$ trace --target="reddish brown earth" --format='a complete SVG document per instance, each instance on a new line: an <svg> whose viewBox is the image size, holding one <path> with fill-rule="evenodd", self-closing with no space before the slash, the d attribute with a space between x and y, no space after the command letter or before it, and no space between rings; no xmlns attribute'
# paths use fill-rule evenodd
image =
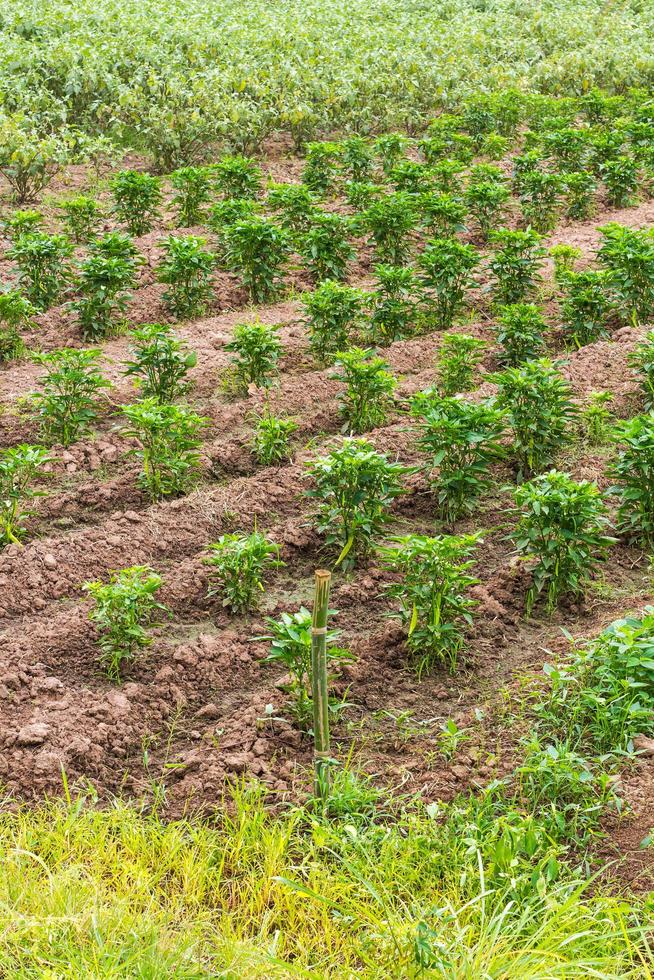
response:
<svg viewBox="0 0 654 980"><path fill-rule="evenodd" d="M338 383L311 362L299 297L257 309L261 320L279 325L284 354L279 386L270 394L271 406L298 419L294 462L279 468L257 467L249 448L251 414L264 403L260 392L229 402L218 387L234 325L253 315L234 276L218 274L211 315L177 325L177 332L198 354L192 402L208 419L204 450L205 476L199 488L184 498L151 505L136 485L138 465L126 452L132 447L120 433L119 406L135 394L120 372L130 344L124 335L103 343L103 371L114 383L93 437L66 450L53 447L54 461L24 547L10 546L0 554L0 783L19 798L62 792L62 771L69 785L92 784L101 796L121 792L148 799L154 787L164 788L168 814L220 802L226 778L255 775L270 787L271 801L299 796L307 791L312 748L292 723L279 669L262 664L267 645L251 641L264 630L264 617L310 604L313 570L328 560L311 525L302 463L330 445L339 432ZM515 561L507 536L511 523L508 493L499 490L456 530L487 530L476 556L478 614L457 675L440 671L419 681L408 667L401 628L386 616L392 606L382 593L388 575L372 560L351 575L335 574L332 601L345 644L355 656L335 683L350 705L334 730L336 756L352 758L386 785L434 801L508 773L518 757L517 742L525 726L525 693L542 675L542 664L567 650L564 628L576 638L591 637L614 619L652 601L652 584L643 552L623 545L614 548L598 583L582 606L563 606L553 617L524 620L523 608L529 573ZM153 645L117 687L102 676L82 584L133 564L149 564L164 576L161 598L172 610L171 621L155 631ZM216 601L206 599L205 548L223 532L251 529L255 522L281 544L285 568L272 576L260 613L248 619L228 615ZM640 333L625 327L606 340L565 356L563 368L581 402L594 390L611 390L617 415L627 416L640 408L626 358ZM398 410L385 427L369 434L374 444L407 463L418 461L414 434L400 408L403 399L435 382L434 359L443 335L431 334L397 343L383 353L400 379ZM651 882L651 858L639 846L652 820L654 760L637 761L623 776L624 792L633 812L612 829L612 841L637 881ZM0 447L37 439L37 431L21 406L43 370L26 360L0 370ZM129 309L131 324L167 319L153 271L162 235L172 228L171 219L137 243L148 259ZM597 226L613 219L636 227L654 221L654 200L636 208L602 214L589 223L561 225L549 241L579 244L589 262L598 241ZM394 531L440 531L424 479L413 476L396 508ZM71 316L61 307L43 315L29 345L44 349L83 344ZM559 465L606 488L607 452L575 444ZM493 390L482 374L495 368L492 320L481 292L470 320L462 328L489 342L476 398ZM467 736L450 761L444 758L437 739L441 724L452 717ZM554 284L548 278L542 290L556 355L557 309ZM297 177L298 161L279 158L268 165L275 179ZM362 247L350 282L367 284L370 256ZM51 196L84 186L83 170L54 188ZM298 269L288 279L296 293L310 284ZM510 481L510 471L497 468L498 487ZM0 259L0 273L10 281L14 270ZM49 221L56 226L54 205L48 204Z"/></svg>

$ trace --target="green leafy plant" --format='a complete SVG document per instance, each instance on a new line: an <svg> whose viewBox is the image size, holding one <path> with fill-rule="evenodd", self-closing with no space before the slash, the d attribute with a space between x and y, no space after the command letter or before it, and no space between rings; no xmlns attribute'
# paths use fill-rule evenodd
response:
<svg viewBox="0 0 654 980"><path fill-rule="evenodd" d="M438 664L445 663L453 673L456 668L458 659L465 642L466 631L473 621L472 612L477 603L465 592L479 581L469 573L473 563L470 557L480 535L423 537L415 534L395 539L395 545L382 550L383 558L392 572L401 576L401 580L388 587L389 596L400 601L400 608L396 616L407 626L407 645L419 676L430 671Z"/></svg>
<svg viewBox="0 0 654 980"><path fill-rule="evenodd" d="M95 236L102 216L102 209L96 199L85 195L79 195L62 203L61 208L68 234L75 243L85 243Z"/></svg>
<svg viewBox="0 0 654 980"><path fill-rule="evenodd" d="M493 296L496 303L503 305L518 303L527 299L540 279L540 272L546 252L542 245L542 236L532 229L514 230L502 229L491 233L490 237L494 248L489 265L490 271L493 278Z"/></svg>
<svg viewBox="0 0 654 980"><path fill-rule="evenodd" d="M598 252L598 260L608 272L610 287L615 297L618 311L624 319L629 321L634 325L647 321L654 311L654 238L648 230L628 228L615 223L600 227L602 238Z"/></svg>
<svg viewBox="0 0 654 980"><path fill-rule="evenodd" d="M278 370L278 363L282 348L277 332L278 327L255 320L253 323L237 324L234 328L233 339L224 349L234 353L232 364L242 389L246 390L250 384L260 388L269 388Z"/></svg>
<svg viewBox="0 0 654 980"><path fill-rule="evenodd" d="M210 554L203 561L210 569L207 596L222 595L222 605L235 614L241 614L253 611L257 606L260 593L264 590L263 580L267 570L281 567L284 563L279 560L279 545L273 542L263 534L256 530L250 534L237 533L222 535L218 541L209 546Z"/></svg>
<svg viewBox="0 0 654 980"><path fill-rule="evenodd" d="M433 189L433 182L430 167L424 163L412 160L404 159L397 163L390 172L389 177L396 192L403 192L412 195L427 193Z"/></svg>
<svg viewBox="0 0 654 980"><path fill-rule="evenodd" d="M377 184L370 181L346 181L344 185L344 193L347 203L359 211L365 211L374 201L380 199L385 192L383 185Z"/></svg>
<svg viewBox="0 0 654 980"><path fill-rule="evenodd" d="M170 403L176 401L188 392L190 385L187 379L188 370L196 365L197 359L195 352L189 352L185 343L177 339L172 333L171 326L164 324L155 323L142 325L131 333L131 359L125 362L123 375L134 378L142 397L153 397L162 403Z"/></svg>
<svg viewBox="0 0 654 980"><path fill-rule="evenodd" d="M327 280L342 281L347 277L347 266L354 256L354 250L348 240L350 229L348 220L336 214L317 211L312 217L307 231L302 235L299 247L299 252L312 279L316 284Z"/></svg>
<svg viewBox="0 0 654 980"><path fill-rule="evenodd" d="M397 164L406 156L406 151L412 141L404 134L396 132L391 132L377 136L374 143L374 150L380 160L383 172L388 176Z"/></svg>
<svg viewBox="0 0 654 980"><path fill-rule="evenodd" d="M129 170L118 173L110 182L113 199L113 211L117 218L125 224L130 235L140 236L150 231L159 216L162 197L160 179L150 174Z"/></svg>
<svg viewBox="0 0 654 980"><path fill-rule="evenodd" d="M26 532L21 522L30 514L26 506L28 501L43 494L33 486L34 479L50 460L47 451L39 446L23 444L0 451L0 545L18 544Z"/></svg>
<svg viewBox="0 0 654 980"><path fill-rule="evenodd" d="M556 225L563 191L565 186L564 179L560 175L536 169L524 175L521 182L520 195L520 202L525 222L540 234L545 234L553 229Z"/></svg>
<svg viewBox="0 0 654 980"><path fill-rule="evenodd" d="M312 192L320 196L324 195L333 189L338 176L338 166L341 155L341 147L337 142L311 142L306 145L306 152L305 163L302 175L302 182Z"/></svg>
<svg viewBox="0 0 654 980"><path fill-rule="evenodd" d="M324 362L338 351L349 348L351 337L362 320L366 297L361 290L334 282L327 281L322 283L311 293L305 294L303 301L303 307L308 319L309 337L312 350L315 356Z"/></svg>
<svg viewBox="0 0 654 980"><path fill-rule="evenodd" d="M557 452L572 439L572 431L570 425L576 414L569 385L548 358L528 361L517 367L507 368L493 379L499 384L497 406L506 413L507 422L512 432L512 446L520 477L526 477L539 472L551 465Z"/></svg>
<svg viewBox="0 0 654 980"><path fill-rule="evenodd" d="M7 236L12 242L25 235L29 235L38 232L43 233L44 218L41 212L31 209L24 210L18 209L9 214L9 216L2 221L2 229Z"/></svg>
<svg viewBox="0 0 654 980"><path fill-rule="evenodd" d="M486 345L482 340L466 334L456 333L447 333L443 337L437 358L438 387L442 396L449 396L472 390L476 385L477 367L482 361Z"/></svg>
<svg viewBox="0 0 654 980"><path fill-rule="evenodd" d="M459 232L465 230L465 221L468 210L466 204L460 197L448 192L430 192L420 196L417 202L423 227L431 237L442 238L453 238Z"/></svg>
<svg viewBox="0 0 654 980"><path fill-rule="evenodd" d="M567 474L553 470L515 488L514 495L516 504L520 511L520 516L512 538L519 554L536 562L531 570L532 582L526 597L526 612L530 614L537 599L543 595L546 599L546 608L549 613L557 606L562 596L568 595L577 598L582 596L597 563L605 558L608 548L615 539L605 534L609 524L606 506L596 485L585 480L577 482Z"/></svg>
<svg viewBox="0 0 654 980"><path fill-rule="evenodd" d="M613 415L608 406L613 401L613 395L609 392L590 392L587 401L579 415L579 423L583 441L592 446L598 446L606 444L612 434L613 424Z"/></svg>
<svg viewBox="0 0 654 980"><path fill-rule="evenodd" d="M619 155L615 159L605 162L600 168L600 173L607 192L607 203L611 206L617 208L625 208L635 203L639 181L639 163L635 158L625 155Z"/></svg>
<svg viewBox="0 0 654 980"><path fill-rule="evenodd" d="M598 755L633 751L633 740L637 734L651 735L654 730L654 675L653 670L654 610L647 606L640 617L628 617L615 621L594 640L574 648L570 661L556 666L548 664L545 669L549 682L549 689L536 708L540 728L548 737L564 735L574 745Z"/></svg>
<svg viewBox="0 0 654 980"><path fill-rule="evenodd" d="M271 210L280 214L280 222L283 228L287 229L296 234L306 232L310 226L312 218L316 210L316 201L311 191L302 184L283 184L274 184L268 189L267 202L268 206Z"/></svg>
<svg viewBox="0 0 654 980"><path fill-rule="evenodd" d="M389 461L386 455L376 451L368 441L362 438L344 438L341 444L327 455L308 462L307 469L313 485L306 494L319 503L315 518L318 533L324 535L328 546L341 549L335 564L350 567L355 564L358 558L366 554L390 518L389 509L393 500L404 492L401 479L406 469L400 464Z"/></svg>
<svg viewBox="0 0 654 980"><path fill-rule="evenodd" d="M564 188L566 207L566 216L574 220L586 220L593 215L595 208L595 197L597 189L597 183L593 175L588 170L564 174Z"/></svg>
<svg viewBox="0 0 654 980"><path fill-rule="evenodd" d="M44 127L32 116L23 112L11 115L4 111L0 124L0 171L9 184L13 198L19 205L35 201L65 165L72 161L73 156L70 131L60 124L58 133L44 131Z"/></svg>
<svg viewBox="0 0 654 980"><path fill-rule="evenodd" d="M618 530L650 547L654 542L654 415L647 413L616 423L615 434L618 445L618 456L611 466L611 473L619 482L608 491L618 497Z"/></svg>
<svg viewBox="0 0 654 980"><path fill-rule="evenodd" d="M90 242L88 247L89 255L120 259L130 263L134 269L145 261L139 252L130 235L117 231L106 233L106 234Z"/></svg>
<svg viewBox="0 0 654 980"><path fill-rule="evenodd" d="M206 309L212 293L211 275L215 266L215 256L205 248L207 239L190 235L177 237L171 235L161 243L165 254L157 268L157 279L170 287L163 294L164 302L173 315L179 318L187 318L201 315Z"/></svg>
<svg viewBox="0 0 654 980"><path fill-rule="evenodd" d="M290 444L290 438L298 428L298 424L292 419L276 416L268 411L257 418L254 425L254 436L252 444L252 450L258 462L263 465L277 465L289 460L291 453Z"/></svg>
<svg viewBox="0 0 654 980"><path fill-rule="evenodd" d="M542 156L540 151L535 149L531 149L514 157L512 163L512 186L514 193L520 195L524 186L524 182L531 174L540 170L543 162Z"/></svg>
<svg viewBox="0 0 654 980"><path fill-rule="evenodd" d="M540 308L533 304L525 303L518 303L500 307L496 335L497 341L501 345L500 360L503 364L514 366L538 357L545 349L544 333L547 327Z"/></svg>
<svg viewBox="0 0 654 980"><path fill-rule="evenodd" d="M101 655L101 665L110 679L119 683L125 663L133 662L141 651L152 643L148 629L161 624L153 620L160 614L169 615L167 607L156 600L156 594L162 583L161 577L146 566L136 566L110 573L108 583L98 581L85 583L83 587L93 601L89 617L96 627Z"/></svg>
<svg viewBox="0 0 654 980"><path fill-rule="evenodd" d="M461 177L465 169L461 161L452 159L442 159L433 165L431 169L434 188L435 192L452 194L457 198L461 198L463 191L463 187Z"/></svg>
<svg viewBox="0 0 654 980"><path fill-rule="evenodd" d="M465 192L464 201L468 211L477 224L482 240L486 241L491 231L496 228L504 216L505 207L510 195L508 188L502 183L496 181L486 180L471 182Z"/></svg>
<svg viewBox="0 0 654 980"><path fill-rule="evenodd" d="M346 178L353 181L361 181L367 179L372 174L374 163L373 150L368 140L360 136L353 136L342 141L340 145L340 161L343 173Z"/></svg>
<svg viewBox="0 0 654 980"><path fill-rule="evenodd" d="M87 433L97 417L98 397L102 389L111 387L110 382L103 377L98 363L102 355L99 350L84 350L64 348L50 352L33 354L35 362L45 367L48 371L40 380L43 390L32 395L32 402L38 419L42 437L49 443L61 443L65 448Z"/></svg>
<svg viewBox="0 0 654 980"><path fill-rule="evenodd" d="M80 296L69 304L70 308L76 312L79 326L85 339L98 340L117 330L121 324L121 315L125 311L130 294L128 289L135 284L135 265L132 259L93 253L80 264L77 283Z"/></svg>
<svg viewBox="0 0 654 980"><path fill-rule="evenodd" d="M406 192L397 192L392 194L388 194L373 202L359 217L358 223L362 230L368 233L370 241L374 249L376 261L397 265L403 265L409 256L411 249L410 233L415 229L418 220L417 203L415 198Z"/></svg>
<svg viewBox="0 0 654 980"><path fill-rule="evenodd" d="M372 307L369 330L372 340L382 346L386 346L411 334L414 329L417 311L414 297L418 290L419 283L412 269L402 266L380 264L374 266L376 281L371 297Z"/></svg>
<svg viewBox="0 0 654 980"><path fill-rule="evenodd" d="M215 241L215 251L222 264L226 265L227 246L229 229L234 225L243 221L247 222L258 217L259 205L255 199L225 199L211 205L207 219L207 223L214 233Z"/></svg>
<svg viewBox="0 0 654 980"><path fill-rule="evenodd" d="M575 271L575 265L578 259L582 258L582 252L580 248L566 243L558 243L547 250L554 263L554 276L556 283L560 286L567 281L566 277Z"/></svg>
<svg viewBox="0 0 654 980"><path fill-rule="evenodd" d="M29 301L40 311L47 310L59 299L70 278L70 268L67 261L72 254L73 247L69 240L61 235L49 235L38 232L34 232L18 238L6 252L6 257L16 262L19 270L19 283Z"/></svg>
<svg viewBox="0 0 654 980"><path fill-rule="evenodd" d="M636 376L641 393L644 398L644 406L647 411L651 411L654 407L654 331L649 331L642 340L638 342L627 358L629 364Z"/></svg>
<svg viewBox="0 0 654 980"><path fill-rule="evenodd" d="M374 355L373 350L354 347L347 351L338 352L335 357L335 363L338 371L332 376L346 385L346 390L340 397L341 414L345 417L344 430L355 433L362 433L384 424L393 402L393 395L397 382L384 359Z"/></svg>
<svg viewBox="0 0 654 980"><path fill-rule="evenodd" d="M490 466L505 455L502 444L505 427L503 413L490 402L473 403L457 398L443 398L430 391L414 397L411 413L419 419L419 449L428 456L426 474L435 494L440 515L450 524L464 513L472 511L478 498L490 488Z"/></svg>
<svg viewBox="0 0 654 980"><path fill-rule="evenodd" d="M205 211L204 207L211 199L211 171L209 167L193 166L187 166L176 170L172 173L170 179L174 192L172 203L176 210L177 227L189 227L199 224L204 217Z"/></svg>
<svg viewBox="0 0 654 980"><path fill-rule="evenodd" d="M239 220L225 228L225 260L229 269L239 275L253 303L262 303L271 299L279 289L283 267L289 252L289 244L286 232L270 220L254 216L249 219Z"/></svg>
<svg viewBox="0 0 654 980"><path fill-rule="evenodd" d="M301 730L308 733L311 729L313 720L312 678L311 665L311 637L312 613L302 606L299 611L292 614L282 613L280 620L266 618L267 635L256 637L256 641L270 641L270 652L263 662L277 664L283 667L289 674L289 681L285 688L291 697L293 714ZM340 663L351 661L349 651L334 645L340 634L339 630L328 629L326 637L326 655L328 668ZM344 706L343 702L330 698L329 708L338 714ZM330 617L335 614L333 610L329 610Z"/></svg>
<svg viewBox="0 0 654 980"><path fill-rule="evenodd" d="M261 170L256 161L252 158L238 154L231 156L225 156L213 167L213 171L217 188L228 198L244 199L257 197L261 190L262 176Z"/></svg>
<svg viewBox="0 0 654 980"><path fill-rule="evenodd" d="M451 327L457 314L463 309L467 293L473 283L473 273L480 261L479 255L472 245L462 243L452 239L435 239L430 241L419 257L418 262L423 274L423 283L430 291L429 299L432 306L437 328L444 329Z"/></svg>
<svg viewBox="0 0 654 980"><path fill-rule="evenodd" d="M136 439L140 446L132 451L142 462L141 484L153 501L163 497L185 493L194 486L200 476L200 434L206 423L205 419L189 409L175 404L161 403L153 396L122 408L128 424L122 432L126 437Z"/></svg>
<svg viewBox="0 0 654 980"><path fill-rule="evenodd" d="M606 324L612 305L610 291L610 275L604 270L583 270L578 272L568 272L562 280L564 293L561 305L561 316L563 336L567 346L579 348L609 336Z"/></svg>
<svg viewBox="0 0 654 980"><path fill-rule="evenodd" d="M0 292L0 363L4 363L21 357L26 349L21 334L21 330L30 329L33 325L33 319L38 312L31 302L23 296L21 292L17 290L5 289Z"/></svg>

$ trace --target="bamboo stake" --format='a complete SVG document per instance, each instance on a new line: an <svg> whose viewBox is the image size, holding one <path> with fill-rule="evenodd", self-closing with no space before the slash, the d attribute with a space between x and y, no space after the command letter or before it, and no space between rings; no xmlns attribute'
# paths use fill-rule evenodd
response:
<svg viewBox="0 0 654 980"><path fill-rule="evenodd" d="M311 663L314 730L314 756L315 790L316 796L325 803L328 799L330 784L330 746L326 641L331 572L318 569L315 573L315 591L311 635Z"/></svg>

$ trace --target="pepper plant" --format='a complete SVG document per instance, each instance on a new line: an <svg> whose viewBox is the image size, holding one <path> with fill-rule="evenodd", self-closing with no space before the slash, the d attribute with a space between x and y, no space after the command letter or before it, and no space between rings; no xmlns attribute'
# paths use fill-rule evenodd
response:
<svg viewBox="0 0 654 980"><path fill-rule="evenodd" d="M291 697L293 714L300 730L307 733L311 731L313 720L312 676L311 665L311 641L312 613L302 606L296 614L282 613L280 619L267 618L265 623L268 633L254 639L270 642L270 652L263 662L281 665L290 677L284 689ZM351 661L352 657L347 650L334 645L340 634L339 630L328 629L326 636L326 660L328 669L337 664ZM329 698L329 710L339 714L344 702ZM333 610L328 610L329 617L335 614Z"/></svg>
<svg viewBox="0 0 654 980"><path fill-rule="evenodd" d="M113 198L113 211L119 221L125 224L130 235L139 236L146 234L160 216L160 207L162 200L160 179L150 174L127 170L119 173L112 179L110 185Z"/></svg>
<svg viewBox="0 0 654 980"><path fill-rule="evenodd" d="M430 237L443 238L454 238L457 233L465 230L465 222L468 208L461 198L451 193L445 192L431 192L419 196L417 203L422 225Z"/></svg>
<svg viewBox="0 0 654 980"><path fill-rule="evenodd" d="M557 606L561 597L567 595L576 598L581 597L597 563L605 558L608 549L615 539L606 534L609 523L606 506L596 485L585 480L577 482L567 474L553 470L515 488L514 494L516 505L520 512L518 523L512 537L519 555L536 562L531 570L532 582L526 597L526 612L530 614L537 599L542 596L546 598L546 608L549 613Z"/></svg>
<svg viewBox="0 0 654 980"><path fill-rule="evenodd" d="M496 338L502 349L499 356L501 363L510 366L517 366L525 361L534 359L542 355L545 349L544 333L547 327L540 308L534 304L526 303L517 303L501 307L499 311Z"/></svg>
<svg viewBox="0 0 654 980"><path fill-rule="evenodd" d="M611 473L619 482L609 491L618 498L618 528L620 532L634 538L650 549L654 544L654 415L650 412L616 423L615 434L618 446L618 455L611 467Z"/></svg>
<svg viewBox="0 0 654 980"><path fill-rule="evenodd" d="M376 539L390 519L389 509L393 500L403 493L402 477L407 470L400 464L389 460L385 454L378 452L366 439L349 437L329 453L308 463L307 470L313 484L306 494L317 502L315 521L318 532L324 536L328 546L340 549L336 564L351 567L368 552Z"/></svg>
<svg viewBox="0 0 654 980"><path fill-rule="evenodd" d="M200 476L200 460L201 432L207 420L189 409L175 404L161 403L153 396L123 407L127 423L122 433L127 437L135 439L139 445L132 452L143 462L140 483L153 501L168 496L185 493L194 486Z"/></svg>
<svg viewBox="0 0 654 980"><path fill-rule="evenodd" d="M403 265L409 256L412 246L410 234L415 228L418 220L417 203L413 196L405 192L397 192L392 194L388 194L373 202L359 217L358 224L369 236L369 240L374 249L376 261L397 265Z"/></svg>
<svg viewBox="0 0 654 980"><path fill-rule="evenodd" d="M197 355L188 349L185 343L177 339L173 334L170 326L166 324L153 323L142 325L131 333L130 359L125 362L123 374L134 379L141 397L154 397L161 403L171 403L183 397L189 390L190 384L187 380L188 371L197 364Z"/></svg>
<svg viewBox="0 0 654 980"><path fill-rule="evenodd" d="M301 237L298 250L313 282L320 283L327 280L342 281L347 277L347 267L355 253L348 239L350 228L348 220L338 215L316 210L310 221L308 229Z"/></svg>
<svg viewBox="0 0 654 980"><path fill-rule="evenodd" d="M607 321L611 311L612 304L610 292L610 275L606 270L590 270L567 273L562 279L563 297L561 304L561 319L563 335L566 345L577 349L604 338L608 337Z"/></svg>
<svg viewBox="0 0 654 980"><path fill-rule="evenodd" d="M504 414L490 401L475 403L452 397L442 398L431 391L414 397L411 413L419 419L419 448L428 458L426 473L435 495L440 515L450 524L465 513L474 511L476 500L490 488L490 467L505 455L502 443L505 427Z"/></svg>
<svg viewBox="0 0 654 980"><path fill-rule="evenodd" d="M574 220L586 220L592 216L595 210L595 197L597 190L597 182L592 174L588 170L564 174L564 188L566 211L566 216Z"/></svg>
<svg viewBox="0 0 654 980"><path fill-rule="evenodd" d="M38 311L26 297L18 290L7 289L0 292L0 364L19 358L25 352L25 346L20 331L33 328L33 318L37 315Z"/></svg>
<svg viewBox="0 0 654 980"><path fill-rule="evenodd" d="M373 267L376 278L375 287L371 295L372 309L369 327L370 336L374 343L385 346L410 335L414 330L417 311L415 296L419 289L419 282L413 270L407 267L380 264Z"/></svg>
<svg viewBox="0 0 654 980"><path fill-rule="evenodd" d="M425 287L430 291L429 300L434 312L436 325L440 330L451 327L456 316L463 309L467 293L473 284L473 273L481 260L474 246L451 239L435 239L430 241L419 257L418 263L422 271L422 280Z"/></svg>
<svg viewBox="0 0 654 980"><path fill-rule="evenodd" d="M43 232L44 218L41 212L31 209L26 210L18 209L9 214L9 216L2 221L2 228L7 237L13 242L25 235Z"/></svg>
<svg viewBox="0 0 654 980"><path fill-rule="evenodd" d="M214 543L209 546L210 553L203 561L210 568L207 598L217 595L222 596L222 605L235 614L251 613L257 607L260 594L264 589L264 575L269 569L278 568L285 564L279 560L279 545L273 542L265 535L255 530L250 534L238 533L223 535Z"/></svg>
<svg viewBox="0 0 654 980"><path fill-rule="evenodd" d="M608 273L608 282L616 301L616 308L623 318L631 322L634 326L646 321L654 312L654 237L650 230L628 228L616 223L611 223L600 228L602 239L597 255L599 261Z"/></svg>
<svg viewBox="0 0 654 980"><path fill-rule="evenodd" d="M40 381L43 390L32 395L31 400L37 417L42 438L49 443L58 443L66 447L88 433L98 414L98 398L102 390L111 387L110 382L103 377L99 365L102 351L65 348L53 351L33 354L34 361L47 369Z"/></svg>
<svg viewBox="0 0 654 980"><path fill-rule="evenodd" d="M313 193L322 196L333 190L338 176L338 166L341 155L341 146L335 142L325 141L321 142L311 142L306 145L305 164L302 175L302 183Z"/></svg>
<svg viewBox="0 0 654 980"><path fill-rule="evenodd" d="M77 284L80 296L69 304L70 309L74 310L84 339L91 340L102 339L119 328L121 324L121 316L125 311L130 294L129 290L135 283L135 265L133 260L116 256L107 256L99 254L92 254L80 264Z"/></svg>
<svg viewBox="0 0 654 980"><path fill-rule="evenodd" d="M654 331L648 331L644 338L638 342L634 348L627 356L628 363L635 375L642 395L644 399L644 406L647 411L651 411L654 407Z"/></svg>
<svg viewBox="0 0 654 980"><path fill-rule="evenodd" d="M382 555L389 570L400 576L400 581L388 587L388 596L399 601L399 609L396 615L407 628L407 646L419 677L444 662L453 673L456 669L458 658L464 646L467 632L473 621L473 611L478 602L465 593L479 581L471 573L473 562L471 555L481 535L472 535L431 537L412 535L394 539L394 546L384 549Z"/></svg>
<svg viewBox="0 0 654 980"><path fill-rule="evenodd" d="M569 385L549 359L541 358L525 362L520 366L507 368L493 378L498 384L497 407L506 413L507 423L512 433L512 447L520 478L524 478L540 472L551 465L558 451L571 441L572 435L571 423L576 415Z"/></svg>
<svg viewBox="0 0 654 980"><path fill-rule="evenodd" d="M493 280L493 299L501 306L525 301L533 291L540 279L540 272L546 252L542 245L542 236L532 229L516 230L501 229L491 233L490 237L494 250L490 258L489 267Z"/></svg>
<svg viewBox="0 0 654 980"><path fill-rule="evenodd" d="M101 655L101 665L110 679L119 683L125 664L135 661L138 654L152 643L148 629L161 624L154 617L170 614L168 608L156 600L156 594L162 583L161 577L146 566L136 566L110 573L108 582L87 582L83 587L93 601L89 617L96 627Z"/></svg>
<svg viewBox="0 0 654 980"><path fill-rule="evenodd" d="M201 223L205 214L205 206L211 199L211 171L209 167L193 166L187 166L176 170L172 173L170 179L174 192L172 203L176 210L176 222L178 227L190 227Z"/></svg>
<svg viewBox="0 0 654 980"><path fill-rule="evenodd" d="M290 438L298 428L298 424L292 419L276 416L267 411L256 419L254 426L254 435L252 443L252 450L258 462L263 465L278 465L288 460L291 455Z"/></svg>
<svg viewBox="0 0 654 980"><path fill-rule="evenodd" d="M339 352L335 355L336 373L332 376L346 385L346 391L339 397L341 413L345 420L343 430L359 434L384 424L393 403L393 396L397 382L384 359L375 355L372 350L353 347L346 351Z"/></svg>
<svg viewBox="0 0 654 980"><path fill-rule="evenodd" d="M7 258L16 262L19 272L19 283L27 299L40 311L47 310L59 299L70 279L70 269L68 261L73 251L73 244L64 235L48 235L37 231L17 238L5 254Z"/></svg>
<svg viewBox="0 0 654 980"><path fill-rule="evenodd" d="M476 385L476 379L477 369L483 358L486 345L482 340L466 334L456 333L447 333L443 337L436 361L439 391L442 396L449 396L472 390Z"/></svg>
<svg viewBox="0 0 654 980"><path fill-rule="evenodd" d="M322 361L327 360L338 351L349 348L352 335L362 322L366 296L361 290L331 281L322 282L313 292L306 293L303 298L303 307L307 316L310 344L315 357Z"/></svg>
<svg viewBox="0 0 654 980"><path fill-rule="evenodd" d="M261 170L255 159L237 154L230 156L225 156L212 168L217 188L228 198L242 199L247 198L256 198L261 189L262 179Z"/></svg>
<svg viewBox="0 0 654 980"><path fill-rule="evenodd" d="M102 208L95 198L84 195L80 195L62 203L61 208L63 215L63 219L70 237L76 244L85 243L95 236L102 216Z"/></svg>
<svg viewBox="0 0 654 980"><path fill-rule="evenodd" d="M278 371L278 363L282 348L277 332L279 327L256 320L251 323L238 324L234 327L233 340L224 348L233 353L232 364L242 389L246 390L250 384L258 388L269 388Z"/></svg>
<svg viewBox="0 0 654 980"><path fill-rule="evenodd" d="M205 248L207 239L190 235L184 236L171 236L163 241L164 256L157 269L157 279L169 287L163 294L164 303L175 317L186 318L203 315L210 300L212 292L211 276L216 263L215 256Z"/></svg>
<svg viewBox="0 0 654 980"><path fill-rule="evenodd" d="M29 514L27 507L28 501L43 494L33 484L35 478L50 461L47 451L39 446L20 444L0 451L0 545L19 544L26 531L22 523Z"/></svg>
<svg viewBox="0 0 654 980"><path fill-rule="evenodd" d="M274 184L268 189L267 204L270 209L280 215L279 221L282 227L296 234L306 232L309 228L313 217L316 211L316 201L311 191L302 184Z"/></svg>
<svg viewBox="0 0 654 980"><path fill-rule="evenodd" d="M254 216L249 219L239 220L225 228L225 260L228 268L239 276L253 303L262 303L268 301L278 292L281 278L290 247L286 232L271 220Z"/></svg>

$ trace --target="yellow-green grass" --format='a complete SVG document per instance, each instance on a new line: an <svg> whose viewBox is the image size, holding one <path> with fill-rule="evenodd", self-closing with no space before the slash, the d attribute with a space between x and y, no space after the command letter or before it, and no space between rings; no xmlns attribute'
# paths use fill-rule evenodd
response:
<svg viewBox="0 0 654 980"><path fill-rule="evenodd" d="M387 977L508 978L515 980L586 977L643 978L652 976L653 963L635 905L574 882L567 870L553 887L529 886L529 869L516 866L516 882L488 880L484 857L447 818L415 803L385 825L364 820L327 822L298 809L274 815L266 811L260 789L236 789L228 817L167 822L121 802L101 809L89 799L51 801L17 808L7 805L0 814L0 976L10 978L158 978Z"/></svg>

